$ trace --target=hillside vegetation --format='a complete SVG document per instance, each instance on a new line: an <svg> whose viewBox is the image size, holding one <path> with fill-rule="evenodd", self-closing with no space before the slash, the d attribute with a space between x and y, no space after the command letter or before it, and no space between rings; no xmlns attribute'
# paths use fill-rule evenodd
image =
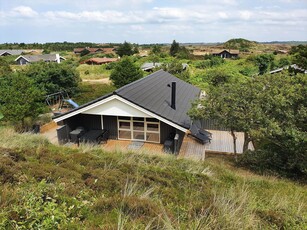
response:
<svg viewBox="0 0 307 230"><path fill-rule="evenodd" d="M307 225L307 197L306 186L276 178L259 176L234 167L230 161L225 159L209 158L204 162L196 162L183 159L178 159L170 155L154 155L147 153L138 154L130 152L104 152L101 147L85 146L76 149L51 145L42 136L27 134L16 134L11 129L0 127L0 229L152 229L305 229Z"/></svg>
<svg viewBox="0 0 307 230"><path fill-rule="evenodd" d="M258 45L257 44L257 42L246 40L248 39L238 38L234 38L236 39L231 39L224 43L224 47L231 49L236 49L242 51L247 51L254 46Z"/></svg>

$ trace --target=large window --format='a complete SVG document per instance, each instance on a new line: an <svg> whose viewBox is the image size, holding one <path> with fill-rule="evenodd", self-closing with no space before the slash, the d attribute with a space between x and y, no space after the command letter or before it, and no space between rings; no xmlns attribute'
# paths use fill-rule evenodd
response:
<svg viewBox="0 0 307 230"><path fill-rule="evenodd" d="M160 125L159 120L158 120L154 118L148 118L126 117L118 117L118 137L119 139L130 140L137 140L151 142L159 143L160 141Z"/></svg>

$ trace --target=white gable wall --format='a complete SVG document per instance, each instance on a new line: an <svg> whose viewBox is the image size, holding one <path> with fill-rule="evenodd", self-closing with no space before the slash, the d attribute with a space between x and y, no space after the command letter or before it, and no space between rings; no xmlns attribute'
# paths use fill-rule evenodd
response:
<svg viewBox="0 0 307 230"><path fill-rule="evenodd" d="M115 98L110 101L107 102L98 106L83 112L81 113L84 114L103 115L115 116L119 116L138 117L152 117L147 114L129 105Z"/></svg>
<svg viewBox="0 0 307 230"><path fill-rule="evenodd" d="M52 119L56 122L59 122L68 118L76 115L81 113L83 114L106 115L121 116L144 117L150 117L155 118L175 128L184 132L188 131L187 129L176 124L147 110L117 95L113 95L101 100L82 108L76 110L57 118ZM121 102L123 104L117 104ZM111 110L117 110L115 112ZM121 108L119 107L124 106Z"/></svg>

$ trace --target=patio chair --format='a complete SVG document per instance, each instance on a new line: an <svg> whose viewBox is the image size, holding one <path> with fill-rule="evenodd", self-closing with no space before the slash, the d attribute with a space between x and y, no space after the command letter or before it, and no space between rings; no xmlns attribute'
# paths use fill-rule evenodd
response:
<svg viewBox="0 0 307 230"><path fill-rule="evenodd" d="M190 129L191 133L192 134L188 134L190 135L197 139L197 140L203 144L210 143L212 138L212 134L209 132L200 128L199 128L194 124L193 123Z"/></svg>
<svg viewBox="0 0 307 230"><path fill-rule="evenodd" d="M164 141L163 150L165 152L169 153L173 153L174 147L174 140L175 134L176 133L172 132L168 135L170 136Z"/></svg>

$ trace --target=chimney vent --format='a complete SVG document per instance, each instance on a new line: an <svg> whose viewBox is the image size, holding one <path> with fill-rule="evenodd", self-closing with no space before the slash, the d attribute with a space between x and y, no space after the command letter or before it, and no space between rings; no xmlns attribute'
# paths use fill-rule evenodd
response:
<svg viewBox="0 0 307 230"><path fill-rule="evenodd" d="M171 89L171 109L172 107L175 111L176 109L176 82L172 82Z"/></svg>

